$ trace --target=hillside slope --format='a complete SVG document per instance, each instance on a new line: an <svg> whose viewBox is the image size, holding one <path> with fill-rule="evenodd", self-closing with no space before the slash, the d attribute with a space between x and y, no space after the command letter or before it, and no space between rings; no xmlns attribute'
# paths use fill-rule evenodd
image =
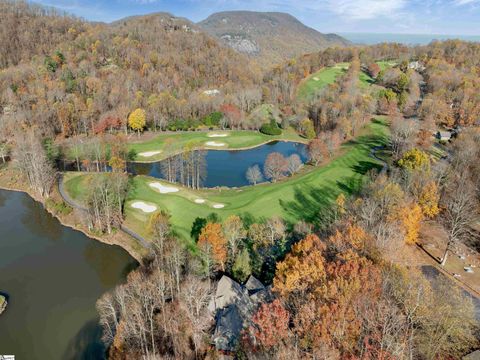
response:
<svg viewBox="0 0 480 360"><path fill-rule="evenodd" d="M0 0L0 13L2 18L0 22L0 42L2 49L0 52L0 68L16 65L22 62L29 62L32 56L39 55L45 55L55 49L60 43L73 40L84 28L83 21L67 15L55 9L27 3L23 1L4 0ZM76 29L75 32L71 29Z"/></svg>
<svg viewBox="0 0 480 360"><path fill-rule="evenodd" d="M286 13L266 12L232 11L213 14L198 24L202 28L212 35L223 40L228 45L238 51L256 57L259 63L263 65L268 65L304 54L335 46L346 46L350 44L347 40L335 34L323 34L306 26L294 17Z"/></svg>
<svg viewBox="0 0 480 360"><path fill-rule="evenodd" d="M109 122L125 128L127 116L134 108L144 108L147 114L147 126L165 127L166 122L172 119L184 119L201 118L218 109L223 102L244 89L257 89L262 77L251 64L247 56L240 55L203 31L190 21L162 13L126 18L111 24L82 22L75 26L76 19L44 12L41 8L26 6L24 12L39 11L35 18L41 24L72 23L66 31L68 39L63 40L63 35L51 43L39 44L38 48L28 39L19 39L14 49L28 49L20 58L4 58L4 70L0 72L0 129L7 137L17 125L21 114L25 126L34 125L48 136L61 135L66 137L100 129ZM15 11L6 13L3 20L13 23L17 15ZM211 96L204 92L210 89L216 89L216 96Z"/></svg>

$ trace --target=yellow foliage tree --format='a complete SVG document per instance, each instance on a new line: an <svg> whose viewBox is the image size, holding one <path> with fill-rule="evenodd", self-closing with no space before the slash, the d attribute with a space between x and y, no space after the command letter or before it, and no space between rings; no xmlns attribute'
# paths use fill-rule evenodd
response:
<svg viewBox="0 0 480 360"><path fill-rule="evenodd" d="M138 108L135 110L129 115L128 120L128 124L132 130L139 132L138 133L143 130L146 124L146 114L144 110L140 108Z"/></svg>
<svg viewBox="0 0 480 360"><path fill-rule="evenodd" d="M339 193L341 194L336 198L336 202L338 213L342 215L346 213L346 207L345 209L346 202L346 198L344 194L343 193Z"/></svg>
<svg viewBox="0 0 480 360"><path fill-rule="evenodd" d="M124 160L119 157L113 155L109 161L109 165L112 169L113 172L121 172L125 171L125 168L126 164Z"/></svg>
<svg viewBox="0 0 480 360"><path fill-rule="evenodd" d="M405 242L408 244L413 244L417 242L421 223L423 219L423 215L421 207L417 203L412 203L407 205L400 208L398 213L398 217L404 229L405 233Z"/></svg>
<svg viewBox="0 0 480 360"><path fill-rule="evenodd" d="M403 157L398 161L398 165L403 168L409 170L429 169L430 165L430 159L428 154L418 149L414 148L404 153Z"/></svg>
<svg viewBox="0 0 480 360"><path fill-rule="evenodd" d="M439 198L438 187L435 182L431 181L431 182L427 183L424 188L423 188L419 198L419 204L422 210L423 215L429 218L433 218L438 214L440 210L438 205L439 203Z"/></svg>

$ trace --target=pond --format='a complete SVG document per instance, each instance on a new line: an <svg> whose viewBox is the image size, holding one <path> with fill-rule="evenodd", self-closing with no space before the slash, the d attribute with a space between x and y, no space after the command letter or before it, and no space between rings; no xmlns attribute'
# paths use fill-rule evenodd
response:
<svg viewBox="0 0 480 360"><path fill-rule="evenodd" d="M262 171L264 163L268 155L273 152L277 152L287 157L293 154L298 154L304 163L307 159L307 152L306 145L301 143L275 141L253 148L245 150L212 150L204 151L205 155L205 169L202 184L203 187L215 187L219 186L232 187L238 187L250 185L246 176L247 169L254 165L258 165ZM146 175L158 178L165 178L162 169L162 164L166 160L153 163L133 163L129 164L129 172L138 175Z"/></svg>
<svg viewBox="0 0 480 360"><path fill-rule="evenodd" d="M0 316L0 354L13 354L19 359L103 359L105 350L100 340L101 334L95 304L98 298L104 293L125 280L126 274L138 264L122 249L116 246L109 246L88 238L81 233L63 226L26 194L0 190L0 292L7 294L9 302L6 312Z"/></svg>

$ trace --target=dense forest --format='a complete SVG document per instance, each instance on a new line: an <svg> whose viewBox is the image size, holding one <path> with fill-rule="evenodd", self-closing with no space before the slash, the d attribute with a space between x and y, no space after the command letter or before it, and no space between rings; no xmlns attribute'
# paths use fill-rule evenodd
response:
<svg viewBox="0 0 480 360"><path fill-rule="evenodd" d="M15 170L37 196L48 200L61 171L59 164L64 160L89 173L111 171L94 179L85 202L83 220L97 236L115 233L125 218L125 203L131 183L125 164L136 157L128 147L130 141L161 132L248 129L272 136L291 129L306 141L309 167L322 166L342 153L342 144L353 143L373 118L388 125L388 140L383 148L372 148L372 157L380 158L384 166L365 171L361 191L339 195L332 205L316 209L310 219L293 223L278 216L265 218L250 214L198 217L191 229L192 243L187 243L174 231L167 210L153 213L145 227L152 241L149 254L123 285L104 295L97 304L109 359L217 359L224 355L240 359L457 359L480 347L476 308L464 289L456 285L454 276L429 278L416 265L424 228L441 227L446 239L441 246L440 269L451 261L460 246L479 247L472 226L478 219L480 179L480 44L453 40L414 47L395 44L333 48L292 59L266 70L257 68L254 62L224 45L187 20L162 13L123 19L112 24L92 23L24 2L1 0L0 42L8 47L0 55L0 160ZM200 188L204 170L204 154L188 143L181 155L167 159L161 170L170 182L178 182L192 189ZM310 75L340 63L349 65L334 81L303 100L297 90ZM298 171L300 163L270 154L264 175L275 182ZM251 168L247 177L253 185L262 177L259 169ZM437 141L433 135L448 131L448 140Z"/></svg>

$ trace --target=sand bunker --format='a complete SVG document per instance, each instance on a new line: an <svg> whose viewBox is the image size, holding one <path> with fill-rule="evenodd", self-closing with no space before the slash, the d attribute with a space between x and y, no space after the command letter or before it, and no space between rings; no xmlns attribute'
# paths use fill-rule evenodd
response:
<svg viewBox="0 0 480 360"><path fill-rule="evenodd" d="M224 133L223 134L219 134L213 133L215 134L209 134L208 137L211 138L226 137L229 135Z"/></svg>
<svg viewBox="0 0 480 360"><path fill-rule="evenodd" d="M151 157L157 155L161 153L161 151L150 151L148 152L143 152L138 154L139 156L144 157Z"/></svg>
<svg viewBox="0 0 480 360"><path fill-rule="evenodd" d="M179 190L179 189L175 187L162 185L163 184L156 182L154 182L149 184L150 187L155 189L159 191L159 192L163 194L167 193L171 193L178 192Z"/></svg>
<svg viewBox="0 0 480 360"><path fill-rule="evenodd" d="M219 209L223 208L226 206L223 204L216 204L212 206L214 207L212 208Z"/></svg>
<svg viewBox="0 0 480 360"><path fill-rule="evenodd" d="M317 77L313 77L313 80L315 81L319 81L321 80Z"/></svg>
<svg viewBox="0 0 480 360"><path fill-rule="evenodd" d="M194 202L198 204L203 204L207 201L204 199L195 199Z"/></svg>
<svg viewBox="0 0 480 360"><path fill-rule="evenodd" d="M212 141L209 142L206 142L206 144L207 146L220 147L227 145L224 143Z"/></svg>
<svg viewBox="0 0 480 360"><path fill-rule="evenodd" d="M157 207L153 205L149 205L143 202L139 201L132 203L131 206L132 208L139 209L145 213L151 213L157 210Z"/></svg>

